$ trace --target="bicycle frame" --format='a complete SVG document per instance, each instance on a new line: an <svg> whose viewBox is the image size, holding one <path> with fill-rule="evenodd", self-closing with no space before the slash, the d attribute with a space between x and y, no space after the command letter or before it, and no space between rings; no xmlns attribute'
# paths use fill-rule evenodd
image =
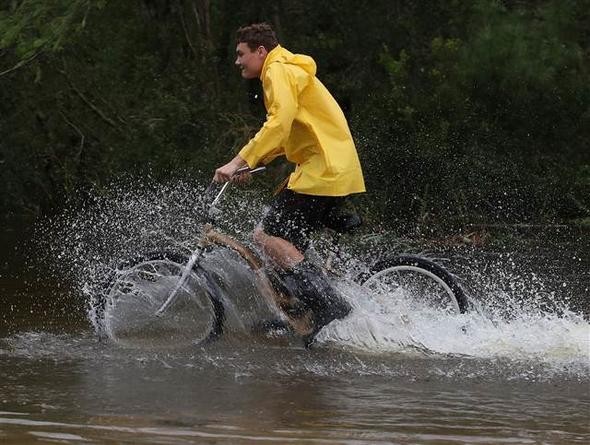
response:
<svg viewBox="0 0 590 445"><path fill-rule="evenodd" d="M275 289L270 279L267 274L263 261L250 249L245 246L235 239L214 229L212 225L208 225L205 229L201 239L204 245L215 245L231 249L240 255L247 263L254 273L256 281L255 284L260 293L270 306L274 308L287 319L289 323L298 334L303 335L309 334L312 330L311 316L311 312L306 313L303 317L295 318L288 315L283 309L294 306L292 298Z"/></svg>
<svg viewBox="0 0 590 445"><path fill-rule="evenodd" d="M228 248L236 252L244 259L255 275L257 288L270 306L275 308L277 312L285 317L297 334L304 335L309 334L313 328L310 311L298 318L290 317L283 309L293 305L292 298L276 290L266 272L263 261L251 250L232 237L213 229L214 218L212 212L215 206L227 188L229 182L226 182L212 202L207 213L209 221L203 227L202 234L197 243L197 248L192 253L184 269L183 274L166 300L156 312L154 316L160 316L172 305L191 272L201 258L207 247L214 245ZM236 174L247 172L251 174L265 170L265 166L251 170L247 168L239 169Z"/></svg>

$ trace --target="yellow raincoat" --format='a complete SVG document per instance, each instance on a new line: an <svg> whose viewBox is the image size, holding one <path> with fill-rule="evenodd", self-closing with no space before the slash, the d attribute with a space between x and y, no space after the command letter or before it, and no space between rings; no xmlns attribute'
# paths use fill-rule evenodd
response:
<svg viewBox="0 0 590 445"><path fill-rule="evenodd" d="M288 188L302 194L329 196L344 196L365 191L363 176L355 146L347 123L343 113L338 104L325 87L316 77L316 65L311 57L292 53L279 45L268 54L263 66L261 74L267 118L262 128L238 154L253 168L260 163L268 163L276 157L282 155L297 165L288 182Z"/></svg>

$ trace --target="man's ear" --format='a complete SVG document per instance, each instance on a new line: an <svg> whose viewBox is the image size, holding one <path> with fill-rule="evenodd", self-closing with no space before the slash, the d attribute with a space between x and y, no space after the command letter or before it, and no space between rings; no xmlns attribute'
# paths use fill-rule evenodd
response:
<svg viewBox="0 0 590 445"><path fill-rule="evenodd" d="M258 54L261 56L266 56L268 52L265 47L261 45L257 49Z"/></svg>

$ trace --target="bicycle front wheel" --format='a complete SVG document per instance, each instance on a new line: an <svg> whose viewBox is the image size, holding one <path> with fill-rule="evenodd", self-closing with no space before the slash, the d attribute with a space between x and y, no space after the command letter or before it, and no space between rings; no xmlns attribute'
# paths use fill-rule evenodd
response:
<svg viewBox="0 0 590 445"><path fill-rule="evenodd" d="M412 255L402 255L384 259L375 263L371 269L360 277L360 285L383 295L401 295L412 300L425 309L432 309L446 313L463 313L467 311L468 304L466 295L454 276L438 264L426 258Z"/></svg>
<svg viewBox="0 0 590 445"><path fill-rule="evenodd" d="M187 258L181 255L169 253L156 253L129 263L115 275L104 302L102 326L108 337L118 343L133 346L175 347L191 344L199 344L221 334L224 311L223 306L204 271L197 266L190 273L178 292L173 304L161 314L155 314L176 286L183 274Z"/></svg>

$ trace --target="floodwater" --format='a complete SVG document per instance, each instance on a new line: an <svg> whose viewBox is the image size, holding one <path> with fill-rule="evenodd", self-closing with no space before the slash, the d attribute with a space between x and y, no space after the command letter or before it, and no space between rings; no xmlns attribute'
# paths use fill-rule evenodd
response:
<svg viewBox="0 0 590 445"><path fill-rule="evenodd" d="M588 382L574 376L556 375L544 379L544 365L492 359L471 359L467 357L430 357L404 352L386 356L322 348L312 351L291 347L245 343L174 352L128 351L111 344L100 344L86 331L57 335L39 332L22 333L4 340L0 370L2 385L0 389L0 433L3 443L34 443L56 441L60 443L345 443L357 444L386 443L587 443L590 433L588 423Z"/></svg>
<svg viewBox="0 0 590 445"><path fill-rule="evenodd" d="M324 329L314 349L306 351L296 338L271 338L240 331L205 346L157 347L130 347L97 338L86 310L85 297L70 275L66 285L49 271L23 261L22 244L15 235L8 233L4 246L0 282L0 442L7 443L250 444L254 443L351 444L397 443L404 444L450 444L531 443L559 444L590 443L590 324L589 319L590 257L587 236L563 243L533 242L507 249L458 249L445 253L447 266L459 275L470 294L473 310L463 315L421 316L402 306L385 310L365 301L360 289L347 284L338 284L345 295L356 302L353 315ZM93 259L103 247L81 249L59 238L60 250ZM89 230L70 221L70 234Z"/></svg>

